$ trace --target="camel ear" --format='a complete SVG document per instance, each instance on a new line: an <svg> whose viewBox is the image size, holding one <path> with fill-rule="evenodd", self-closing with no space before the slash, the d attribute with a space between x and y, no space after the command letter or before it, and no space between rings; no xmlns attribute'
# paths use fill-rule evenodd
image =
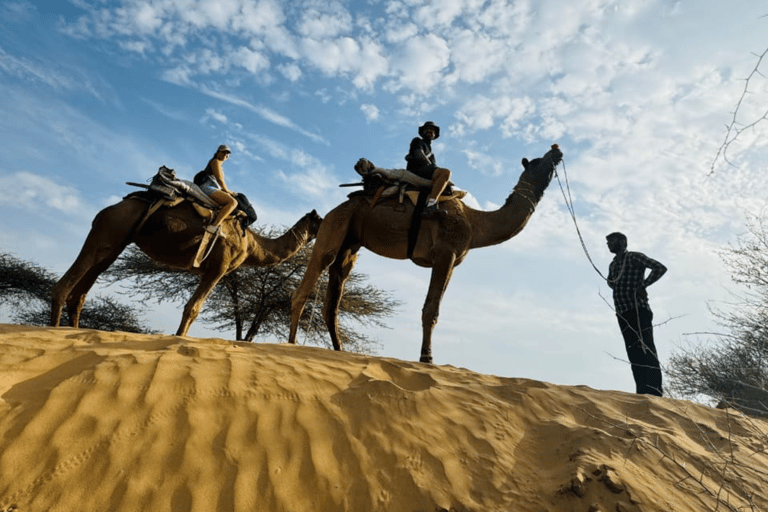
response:
<svg viewBox="0 0 768 512"><path fill-rule="evenodd" d="M523 158L522 161L522 165L527 168L527 167L529 164L529 160L527 158Z"/></svg>

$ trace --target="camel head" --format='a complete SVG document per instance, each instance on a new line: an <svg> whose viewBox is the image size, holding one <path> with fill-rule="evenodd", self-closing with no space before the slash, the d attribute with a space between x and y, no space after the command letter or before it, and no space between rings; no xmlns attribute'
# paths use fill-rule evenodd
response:
<svg viewBox="0 0 768 512"><path fill-rule="evenodd" d="M542 157L530 161L526 158L521 159L524 170L515 189L525 189L533 194L533 199L536 201L540 200L545 190L548 186L552 179L557 165L562 161L563 155L557 144L553 144L548 152Z"/></svg>
<svg viewBox="0 0 768 512"><path fill-rule="evenodd" d="M308 222L308 232L309 236L308 240L314 239L318 232L323 219L317 212L314 208L313 210L305 215L299 222L306 221Z"/></svg>

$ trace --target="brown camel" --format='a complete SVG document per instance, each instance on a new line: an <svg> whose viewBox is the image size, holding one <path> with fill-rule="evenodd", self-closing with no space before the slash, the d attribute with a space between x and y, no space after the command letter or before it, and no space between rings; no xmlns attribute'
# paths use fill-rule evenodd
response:
<svg viewBox="0 0 768 512"><path fill-rule="evenodd" d="M499 210L487 212L472 209L458 199L452 199L439 203L443 213L423 220L411 258L419 266L432 268L430 284L422 312L423 335L420 362L432 363L431 336L438 317L440 303L455 266L461 263L471 249L499 244L518 234L525 226L553 176L556 167L562 159L562 153L555 144L543 157L532 161L522 160L524 171L510 196ZM299 320L307 300L323 270L329 269L328 285L324 308L324 316L335 350L341 350L337 319L343 288L357 258L357 251L362 247L387 258L408 259L408 231L415 208L407 201L401 205L396 197L381 199L372 206L370 197L353 196L328 213L321 225L306 271L292 298L292 312L289 342L295 344Z"/></svg>
<svg viewBox="0 0 768 512"><path fill-rule="evenodd" d="M237 220L229 218L222 225L223 236L216 240L207 257L198 268L191 267L206 223L188 200L174 206L150 212L151 203L147 192L137 192L98 213L77 259L52 290L51 326L60 325L62 307L66 303L71 327L77 327L86 295L100 274L108 268L131 242L156 261L168 266L186 269L201 276L199 285L184 308L182 319L176 334L186 335L206 299L222 277L242 265L262 267L274 265L288 259L315 236L322 219L314 210L303 217L283 235L275 239L266 238L249 229L243 230Z"/></svg>

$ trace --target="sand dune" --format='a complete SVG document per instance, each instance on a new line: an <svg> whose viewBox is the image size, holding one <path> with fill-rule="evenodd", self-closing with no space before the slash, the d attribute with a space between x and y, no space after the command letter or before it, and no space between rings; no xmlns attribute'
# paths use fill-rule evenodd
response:
<svg viewBox="0 0 768 512"><path fill-rule="evenodd" d="M280 344L244 344L219 340L0 325L0 511L323 511L471 512L768 510L768 424L739 414L674 400L478 374L468 370Z"/></svg>

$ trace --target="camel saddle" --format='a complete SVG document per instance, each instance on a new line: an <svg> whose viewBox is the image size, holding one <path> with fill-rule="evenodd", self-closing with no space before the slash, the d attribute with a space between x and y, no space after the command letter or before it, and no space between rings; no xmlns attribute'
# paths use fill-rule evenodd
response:
<svg viewBox="0 0 768 512"><path fill-rule="evenodd" d="M379 199L398 195L399 204L403 202L407 197L413 204L417 206L420 193L431 188L432 184L431 180L421 177L405 169L387 169L377 167L367 159L362 158L353 166L363 179L362 183L343 184L339 186L363 186L363 190L350 193L347 197L364 196L373 196L375 202ZM437 200L441 201L456 198L460 199L467 195L467 191L453 190L453 183L449 183L444 192Z"/></svg>
<svg viewBox="0 0 768 512"><path fill-rule="evenodd" d="M219 206L192 181L178 179L174 170L162 165L156 175L152 177L149 185L130 182L125 182L129 185L144 188L156 195L158 199L164 201L167 206L174 206L184 200L188 200L203 219L211 219ZM245 195L238 192L235 196L238 202L238 207L232 215L238 218L243 229L250 225L257 220L257 215L252 205Z"/></svg>

